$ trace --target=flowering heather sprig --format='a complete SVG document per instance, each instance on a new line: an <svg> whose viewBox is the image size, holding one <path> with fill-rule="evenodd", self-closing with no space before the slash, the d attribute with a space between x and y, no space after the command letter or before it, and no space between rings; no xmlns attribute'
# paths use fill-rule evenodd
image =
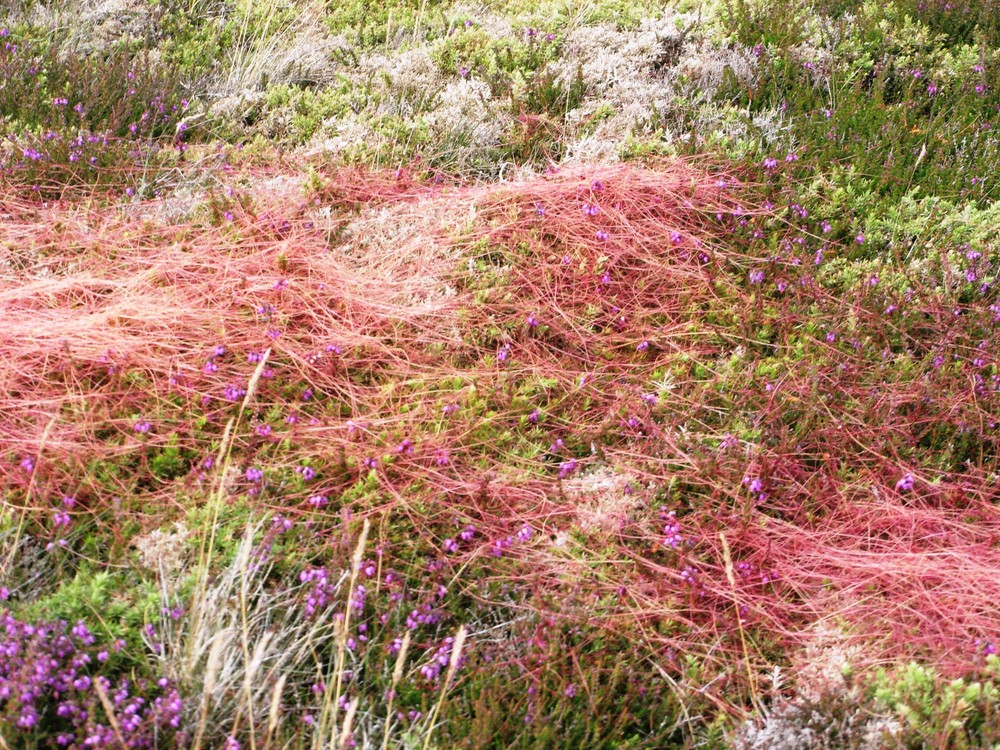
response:
<svg viewBox="0 0 1000 750"><path fill-rule="evenodd" d="M455 641L454 637L447 637L438 648L429 662L422 666L419 671L422 676L427 680L431 682L437 681L442 672L447 668L450 662L452 649ZM464 662L464 658L460 658L458 665L460 668Z"/></svg>
<svg viewBox="0 0 1000 750"><path fill-rule="evenodd" d="M100 666L109 660L109 651L121 651L121 642L108 646L98 644L96 637L81 620L70 628L65 621L28 623L18 620L8 611L0 614L0 725L0 735L13 740L20 731L38 741L55 741L56 745L95 748L113 748L123 740L129 748L152 750L166 733L179 728L183 709L181 697L171 681L163 677L153 682L143 680L133 683L123 677L116 685L99 673ZM114 709L117 726L113 727L94 698L96 682Z"/></svg>
<svg viewBox="0 0 1000 750"><path fill-rule="evenodd" d="M578 462L572 458L571 459L561 462L559 466L558 475L559 479L564 479L571 475L578 468Z"/></svg>
<svg viewBox="0 0 1000 750"><path fill-rule="evenodd" d="M303 606L304 611L307 617L313 617L328 607L334 600L338 587L338 582L334 581L325 568L310 568L302 571L299 576L299 580L305 587L305 600Z"/></svg>
<svg viewBox="0 0 1000 750"><path fill-rule="evenodd" d="M664 527L665 538L663 542L665 546L677 549L683 541L680 524L676 517L676 511L670 511L666 516L666 523Z"/></svg>

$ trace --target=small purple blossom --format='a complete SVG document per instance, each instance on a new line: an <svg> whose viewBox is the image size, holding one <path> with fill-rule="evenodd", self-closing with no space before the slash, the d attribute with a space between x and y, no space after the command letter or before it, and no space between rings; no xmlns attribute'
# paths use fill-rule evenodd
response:
<svg viewBox="0 0 1000 750"><path fill-rule="evenodd" d="M664 527L664 535L665 533L664 545L672 548L677 549L683 541L683 537L680 532L680 525L676 518L676 511L670 511L667 515L667 521Z"/></svg>

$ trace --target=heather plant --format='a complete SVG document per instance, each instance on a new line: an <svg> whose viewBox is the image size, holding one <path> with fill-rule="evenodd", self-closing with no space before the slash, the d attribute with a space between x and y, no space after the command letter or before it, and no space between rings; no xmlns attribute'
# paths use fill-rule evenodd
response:
<svg viewBox="0 0 1000 750"><path fill-rule="evenodd" d="M880 669L873 686L876 701L897 716L901 726L901 744L906 747L945 747L966 748L995 746L998 739L997 708L1000 702L997 692L997 659L993 643L981 643L979 656L983 661L981 678L945 680L931 668L912 663L895 672Z"/></svg>
<svg viewBox="0 0 1000 750"><path fill-rule="evenodd" d="M4 122L7 136L0 150L0 165L8 181L43 195L59 194L68 187L86 185L135 189L162 160L161 148L171 146L182 153L192 132L186 119L189 101L183 96L179 71L152 64L148 51L114 50L101 62L68 49L58 35L53 39L38 39L35 32L4 33L0 55L4 84L0 89L0 121Z"/></svg>
<svg viewBox="0 0 1000 750"><path fill-rule="evenodd" d="M7 747L49 746L126 747L161 747L178 733L184 703L174 684L169 679L129 678L116 669L117 654L124 644L120 641L109 643L99 638L81 621L23 622L4 609L3 614L4 636L2 647L4 658L0 667L0 723Z"/></svg>
<svg viewBox="0 0 1000 750"><path fill-rule="evenodd" d="M800 178L806 180L817 164L849 166L849 171L839 173L865 185L876 201L890 205L912 190L977 202L991 200L993 187L979 172L997 159L996 140L992 134L991 118L996 106L996 54L985 35L959 43L924 22L920 12L908 16L906 9L892 4L862 4L850 17L820 14L819 21L807 24L789 20L806 11L797 4L760 5L729 18L740 40L753 49L760 62L760 78L750 87L730 85L723 95L753 113L779 109L790 124L793 150L809 155L800 165ZM782 147L759 138L757 159L781 158L773 150ZM796 29L796 38L790 40L781 28Z"/></svg>

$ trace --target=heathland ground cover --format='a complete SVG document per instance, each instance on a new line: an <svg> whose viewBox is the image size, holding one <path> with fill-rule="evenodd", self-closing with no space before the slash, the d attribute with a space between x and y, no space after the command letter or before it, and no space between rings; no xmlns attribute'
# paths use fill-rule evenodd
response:
<svg viewBox="0 0 1000 750"><path fill-rule="evenodd" d="M9 748L996 748L1000 740L1000 301L1000 187L1000 6L993 0L760 0L543 2L414 0L281 3L270 0L27 0L7 4L0 19L0 745Z"/></svg>

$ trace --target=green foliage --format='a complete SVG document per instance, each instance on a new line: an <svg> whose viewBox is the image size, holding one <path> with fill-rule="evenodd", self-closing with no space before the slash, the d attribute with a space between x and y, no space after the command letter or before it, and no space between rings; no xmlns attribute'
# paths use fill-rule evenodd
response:
<svg viewBox="0 0 1000 750"><path fill-rule="evenodd" d="M344 2L331 3L327 18L328 26L333 33L342 34L355 44L363 48L385 45L396 47L410 40L434 38L445 33L448 25L444 17L444 11L450 4L449 0L391 0L387 2L372 0L348 0Z"/></svg>
<svg viewBox="0 0 1000 750"><path fill-rule="evenodd" d="M234 23L226 18L226 4L210 3L205 0L150 0L153 20L157 32L156 47L161 61L166 65L178 69L187 85L199 91L208 77L234 43L235 31Z"/></svg>
<svg viewBox="0 0 1000 750"><path fill-rule="evenodd" d="M177 444L177 433L171 433L168 439L169 441L167 445L156 450L151 456L149 462L150 470L154 476L163 481L168 481L184 475L188 472L195 457L190 451L183 451Z"/></svg>
<svg viewBox="0 0 1000 750"><path fill-rule="evenodd" d="M158 620L161 603L160 595L152 584L139 581L129 572L109 572L84 564L77 569L72 579L66 580L52 592L33 601L20 609L19 616L23 619L65 620L70 623L82 621L104 641L111 642L120 638L129 645L128 651L139 665L143 662L139 655L145 652L141 635L144 624Z"/></svg>
<svg viewBox="0 0 1000 750"><path fill-rule="evenodd" d="M879 672L874 688L874 699L901 718L904 726L903 740L905 748L947 747L959 750L996 747L1000 740L1000 660L994 655L989 655L980 679L963 678L946 681L930 667L912 663L899 673Z"/></svg>
<svg viewBox="0 0 1000 750"><path fill-rule="evenodd" d="M262 112L255 112L255 118L263 117L263 127L270 136L295 145L304 143L314 136L330 118L342 117L359 108L364 107L371 95L344 82L341 86L315 89L284 85L272 86L266 93Z"/></svg>

